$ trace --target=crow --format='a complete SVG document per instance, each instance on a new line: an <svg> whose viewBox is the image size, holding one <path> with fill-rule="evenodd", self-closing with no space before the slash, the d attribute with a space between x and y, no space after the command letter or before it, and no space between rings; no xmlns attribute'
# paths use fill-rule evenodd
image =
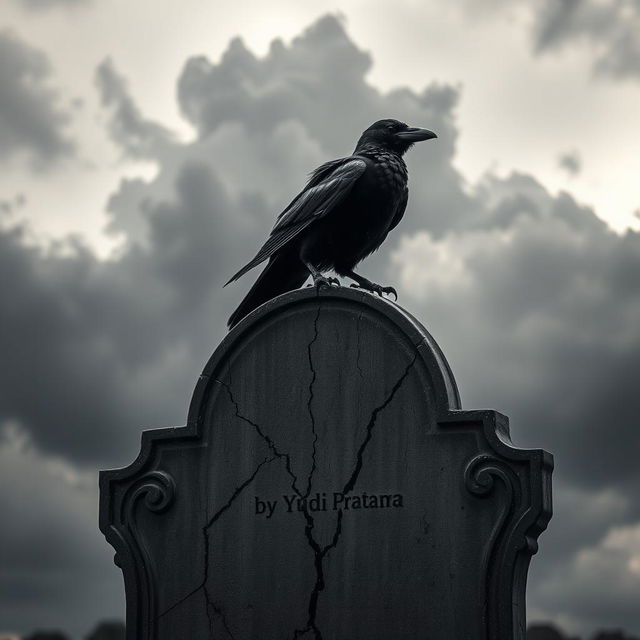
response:
<svg viewBox="0 0 640 640"><path fill-rule="evenodd" d="M379 295L396 293L394 288L379 285L354 272L354 267L382 244L388 233L401 221L408 200L407 169L402 156L414 143L438 137L431 130L412 127L395 119L384 119L376 122L363 132L352 155L327 162L313 171L306 186L279 215L269 237L252 260L229 279L225 286L239 278L251 269L268 259L268 263L244 299L228 320L230 329L255 308L278 295L302 286L310 274L316 287L339 284L338 278L324 277L323 272L330 270L355 281L357 286Z"/></svg>

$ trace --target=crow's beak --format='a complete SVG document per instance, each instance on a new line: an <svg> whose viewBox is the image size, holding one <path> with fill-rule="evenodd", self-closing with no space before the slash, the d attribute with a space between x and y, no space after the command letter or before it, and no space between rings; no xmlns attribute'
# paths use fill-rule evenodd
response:
<svg viewBox="0 0 640 640"><path fill-rule="evenodd" d="M430 139L437 138L437 135L433 132L429 130L415 127L411 127L403 131L397 132L395 135L400 138L404 141L408 142L413 143Z"/></svg>

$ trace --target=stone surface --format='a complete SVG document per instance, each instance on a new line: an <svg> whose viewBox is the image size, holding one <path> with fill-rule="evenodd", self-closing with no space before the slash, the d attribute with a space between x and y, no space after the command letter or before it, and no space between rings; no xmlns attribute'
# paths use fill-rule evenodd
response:
<svg viewBox="0 0 640 640"><path fill-rule="evenodd" d="M194 392L186 427L145 431L139 458L126 469L102 472L100 526L114 549L125 579L128 639L266 639L384 640L422 637L431 640L522 640L525 636L524 596L528 562L551 513L550 478L553 458L543 451L515 449L509 441L507 418L493 411L462 411L454 378L439 347L420 324L397 305L360 291L333 288L300 290L274 300L253 313L226 337L206 366Z"/></svg>

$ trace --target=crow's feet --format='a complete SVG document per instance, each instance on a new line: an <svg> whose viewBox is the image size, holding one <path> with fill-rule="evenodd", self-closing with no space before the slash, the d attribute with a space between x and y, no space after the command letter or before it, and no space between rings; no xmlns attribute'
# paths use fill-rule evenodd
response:
<svg viewBox="0 0 640 640"><path fill-rule="evenodd" d="M364 280L358 284L351 284L350 286L353 288L361 288L376 294L382 297L384 293L385 294L393 294L395 300L397 301L398 298L397 293L394 287L388 286L385 287L375 283L368 281Z"/></svg>
<svg viewBox="0 0 640 640"><path fill-rule="evenodd" d="M340 286L340 282L338 278L330 277L323 276L322 274L313 275L313 285L318 289L324 286L330 287L334 285Z"/></svg>

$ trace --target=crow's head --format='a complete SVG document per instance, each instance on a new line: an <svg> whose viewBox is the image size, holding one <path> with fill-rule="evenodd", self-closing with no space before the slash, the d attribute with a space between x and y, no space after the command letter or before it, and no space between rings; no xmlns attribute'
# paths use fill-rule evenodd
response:
<svg viewBox="0 0 640 640"><path fill-rule="evenodd" d="M435 133L427 129L423 129L415 127L410 127L406 124L397 120L391 119L384 119L376 122L364 131L357 144L356 151L368 146L380 147L397 153L401 155L405 153L414 143L438 137Z"/></svg>

